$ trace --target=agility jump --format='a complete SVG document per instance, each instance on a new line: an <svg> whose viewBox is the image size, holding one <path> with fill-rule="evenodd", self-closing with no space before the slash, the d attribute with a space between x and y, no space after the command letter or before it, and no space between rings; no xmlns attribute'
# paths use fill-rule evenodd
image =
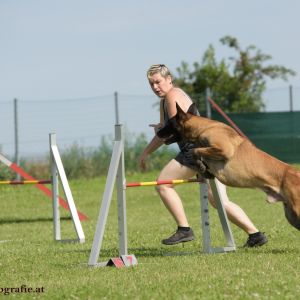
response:
<svg viewBox="0 0 300 300"><path fill-rule="evenodd" d="M203 179L202 181L201 181L197 179L190 179L186 180L182 179L177 179L173 180L166 180L156 181L140 182L136 182L126 183L126 187L128 188L129 187L148 186L155 186L169 184L176 184L195 183L204 183Z"/></svg>
<svg viewBox="0 0 300 300"><path fill-rule="evenodd" d="M124 147L123 130L122 125L115 125L115 138L112 155L108 172L105 188L103 195L97 223L92 246L88 263L89 266L97 267L102 266L113 265L117 267L129 266L137 263L135 256L132 254L128 254L127 243L126 201L126 188L132 187L153 186L163 184L179 184L195 182L200 183L201 215L201 219L203 238L203 253L219 253L231 251L235 251L236 247L226 213L221 200L222 194L217 181L213 180L208 180L217 206L218 212L224 235L228 245L224 247L214 248L211 246L209 217L208 194L208 181L202 182L196 179L186 180L167 180L161 181L139 182L126 183L125 177L124 156ZM100 253L108 214L115 182L117 186L118 216L119 248L119 258L112 258L106 262L97 263Z"/></svg>
<svg viewBox="0 0 300 300"><path fill-rule="evenodd" d="M2 154L0 152L0 162L1 162L8 167L13 171L21 176L25 179L29 181L40 181L33 177L29 174L23 169L22 168L11 161L6 157ZM36 188L37 188L41 191L47 196L51 198L51 200L53 196L52 191L47 187L43 185L47 183L42 183L36 182L38 183L34 183ZM63 199L64 198L59 197L59 205L65 209L70 211L68 203ZM89 218L84 214L82 212L78 211L79 218L81 221L86 220Z"/></svg>
<svg viewBox="0 0 300 300"><path fill-rule="evenodd" d="M0 155L0 161L9 167L17 173L29 180L17 181L0 181L0 185L22 185L33 184L41 190L48 196L52 197L53 212L54 239L57 241L61 241L60 219L59 207L60 203L64 207L70 211L73 223L78 239L79 243L85 243L85 238L84 233L80 221L80 214L82 219L86 219L87 217L77 211L75 205L74 201L60 156L56 142L56 135L53 133L49 135L50 150L51 168L51 180L37 180L29 175L21 168L10 161L1 154ZM58 193L59 187L58 177L60 177L61 182L67 201L67 202L60 198ZM43 185L45 184L51 184L52 191Z"/></svg>
<svg viewBox="0 0 300 300"><path fill-rule="evenodd" d="M9 181L0 181L0 185L19 185L26 184L24 185L31 184L52 184L52 181L50 180L26 180L22 181L13 180Z"/></svg>

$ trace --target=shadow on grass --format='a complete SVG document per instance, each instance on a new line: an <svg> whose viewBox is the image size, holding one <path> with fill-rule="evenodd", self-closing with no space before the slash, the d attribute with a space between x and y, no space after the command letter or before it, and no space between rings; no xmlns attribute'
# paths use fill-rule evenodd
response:
<svg viewBox="0 0 300 300"><path fill-rule="evenodd" d="M143 257L156 257L175 256L194 255L198 255L202 253L202 251L198 250L191 250L193 249L185 250L184 248L180 249L181 248L177 247L173 249L167 248L141 247L139 248L131 248L130 247L129 252L135 254L136 256Z"/></svg>
<svg viewBox="0 0 300 300"><path fill-rule="evenodd" d="M182 252L178 247L175 249L169 249L149 247L141 247L139 248L129 248L128 250L128 254L133 254L138 257L157 257L176 256L193 255L197 255L202 254L202 250L184 250L183 248ZM101 258L104 257L108 258L113 257L118 257L119 255L119 249L115 247L113 248L107 248L101 249L100 254ZM91 249L90 248L88 249L77 249L69 250L66 252L73 252L90 253Z"/></svg>
<svg viewBox="0 0 300 300"><path fill-rule="evenodd" d="M295 254L299 254L300 253L300 249L296 248L289 247L275 248L266 247L258 248L257 247L253 248L246 248L240 247L242 248L238 248L238 252L240 249L240 253L245 253L250 254L248 253L259 254L272 254L281 255L291 253Z"/></svg>
<svg viewBox="0 0 300 300"><path fill-rule="evenodd" d="M5 219L0 219L0 225L7 224L12 224L17 223L15 224L22 223L28 223L45 222L53 222L53 218L30 218L32 219L26 218L27 219L23 218L24 219L18 218L3 218ZM62 217L59 219L63 221L66 220L71 220L71 217Z"/></svg>
<svg viewBox="0 0 300 300"><path fill-rule="evenodd" d="M281 249L269 249L271 250L267 252L273 254L281 254L293 253L297 254L295 253L299 254L300 253L299 249L293 248L285 248Z"/></svg>

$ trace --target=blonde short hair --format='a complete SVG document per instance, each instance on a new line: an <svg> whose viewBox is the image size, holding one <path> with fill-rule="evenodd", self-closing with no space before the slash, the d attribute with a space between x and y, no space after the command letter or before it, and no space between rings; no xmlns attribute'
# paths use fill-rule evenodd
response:
<svg viewBox="0 0 300 300"><path fill-rule="evenodd" d="M162 77L166 78L169 76L171 76L172 79L172 75L170 71L166 65L162 64L154 64L149 68L147 72L147 75L148 81L154 74L159 73Z"/></svg>

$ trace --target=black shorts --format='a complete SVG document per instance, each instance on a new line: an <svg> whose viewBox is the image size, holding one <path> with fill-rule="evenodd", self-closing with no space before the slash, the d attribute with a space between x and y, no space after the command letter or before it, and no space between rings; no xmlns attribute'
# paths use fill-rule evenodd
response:
<svg viewBox="0 0 300 300"><path fill-rule="evenodd" d="M191 149L195 147L194 145L190 144L191 145L187 145L183 148L181 150L175 158L176 161L180 163L180 164L189 168L197 171L198 169L196 164L194 160L189 156L187 156L187 154Z"/></svg>

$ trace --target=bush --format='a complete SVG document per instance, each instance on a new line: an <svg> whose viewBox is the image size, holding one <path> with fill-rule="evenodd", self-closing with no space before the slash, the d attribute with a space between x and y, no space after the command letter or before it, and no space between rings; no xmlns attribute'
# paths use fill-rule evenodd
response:
<svg viewBox="0 0 300 300"><path fill-rule="evenodd" d="M0 180L12 180L16 178L16 174L8 167L5 165L1 163L0 164Z"/></svg>
<svg viewBox="0 0 300 300"><path fill-rule="evenodd" d="M69 179L82 178L92 178L107 175L108 170L111 159L113 144L113 138L108 136L103 136L101 139L100 146L95 149L80 147L76 142L68 148L61 152L61 156L66 174ZM125 152L125 169L127 174L131 174L139 171L138 158L148 143L145 135L141 134L137 136L125 132L124 154ZM20 164L23 169L32 176L38 179L49 179L51 172L49 157L42 160L32 160L22 158ZM169 160L175 156L176 152L172 147L163 146L153 153L150 157L147 163L147 171L160 170ZM0 165L0 178L3 180L10 180L15 179L16 174L7 167L3 165Z"/></svg>

